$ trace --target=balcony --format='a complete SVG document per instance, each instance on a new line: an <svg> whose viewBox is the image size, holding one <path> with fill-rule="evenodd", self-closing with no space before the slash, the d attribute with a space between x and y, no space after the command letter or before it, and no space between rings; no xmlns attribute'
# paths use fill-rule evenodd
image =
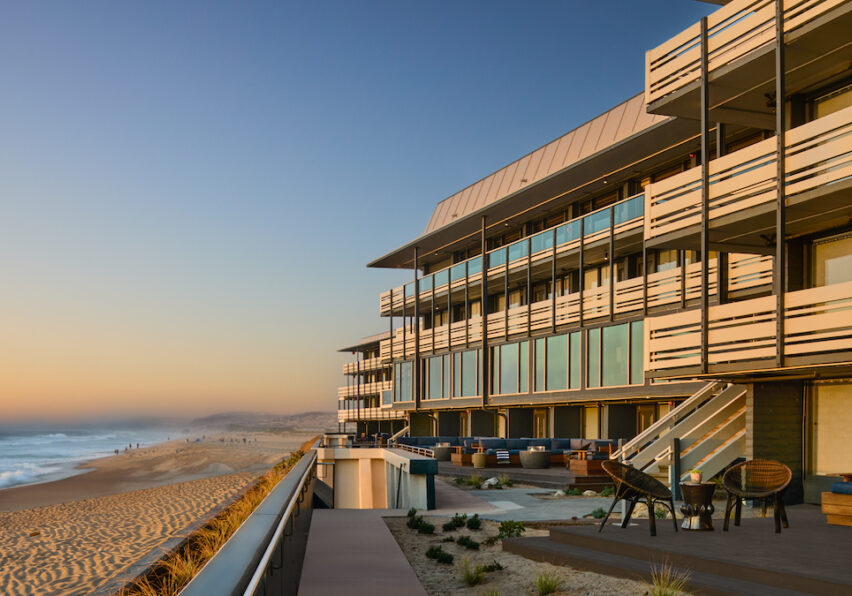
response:
<svg viewBox="0 0 852 596"><path fill-rule="evenodd" d="M852 358L852 281L787 293L784 320L786 367L850 362ZM710 374L725 372L731 374L775 367L776 347L776 299L775 295L709 307L708 350L708 366ZM646 343L648 347L645 369L648 376L676 378L693 375L700 364L701 312L697 309L669 315L648 318L645 323Z"/></svg>
<svg viewBox="0 0 852 596"><path fill-rule="evenodd" d="M852 213L852 202L849 197L852 186L852 106L786 132L786 164L787 234L802 234L846 223ZM711 242L753 247L757 251L767 251L766 235L774 233L777 171L777 140L773 137L710 162L709 228ZM645 235L649 246L676 246L682 248L698 248L701 222L701 168L697 167L645 188Z"/></svg>
<svg viewBox="0 0 852 596"><path fill-rule="evenodd" d="M392 381L378 381L380 382L365 383L338 388L338 399L347 399L370 395L380 395L384 391L392 391Z"/></svg>
<svg viewBox="0 0 852 596"><path fill-rule="evenodd" d="M580 232L582 225L583 231L582 244L594 255L595 246L601 255L610 233L610 220L614 223L613 233L622 248L632 243L637 250L641 249L641 237L644 203L643 195L636 195L607 207L559 225L488 253L488 283L497 283L504 279L504 275L508 272L510 278L526 272L528 265L536 269L542 269L553 257L555 243L557 259L578 253L581 241ZM482 280L482 258L478 256L420 278L420 295L421 307L433 296L446 298L448 292L454 295L454 304L463 301L465 284L473 291L470 298L478 299ZM402 316L404 311L410 317L415 311L414 283L410 282L380 295L380 316Z"/></svg>
<svg viewBox="0 0 852 596"><path fill-rule="evenodd" d="M343 374L348 375L355 375L361 373L379 370L386 367L388 364L386 360L380 357L375 357L369 359L353 362L345 363L343 367Z"/></svg>
<svg viewBox="0 0 852 596"><path fill-rule="evenodd" d="M527 336L552 328L554 320L553 300L547 299L530 305L517 307L488 315L488 342L497 342L507 339ZM682 279L684 268L675 268L648 275L648 309L652 311L671 307L681 303L684 289L687 303L701 299L701 266L699 262L685 266L686 279ZM482 339L482 317L471 319L420 331L420 355L478 345ZM734 254L729 258L728 279L728 293L732 295L770 289L772 281L772 258L763 256ZM613 307L615 318L642 313L644 303L643 278L639 277L615 283ZM609 286L605 285L583 292L583 320L592 323L610 317ZM397 328L391 338L381 343L381 358L397 360L414 357L415 339L413 329ZM557 326L579 326L580 294L576 292L555 298L555 322ZM717 296L717 259L711 259L709 264L710 298Z"/></svg>
<svg viewBox="0 0 852 596"><path fill-rule="evenodd" d="M377 407L367 408L359 408L338 409L338 423L370 420L393 420L404 419L406 414L404 410Z"/></svg>
<svg viewBox="0 0 852 596"><path fill-rule="evenodd" d="M774 91L775 66L774 61L776 0L734 0L708 16L708 63L711 120L772 129L773 115L766 101L766 94ZM793 92L843 71L852 58L852 47L847 43L852 25L852 5L844 0L784 0L784 24L786 52L786 87ZM697 23L646 54L646 102L651 113L694 118L698 117L700 106L700 24Z"/></svg>

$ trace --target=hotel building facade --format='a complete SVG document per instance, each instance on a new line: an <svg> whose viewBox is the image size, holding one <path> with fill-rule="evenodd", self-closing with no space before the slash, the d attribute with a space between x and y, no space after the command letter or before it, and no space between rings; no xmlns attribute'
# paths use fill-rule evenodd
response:
<svg viewBox="0 0 852 596"><path fill-rule="evenodd" d="M624 438L616 457L675 480L697 466L710 477L740 457L778 459L794 470L789 499L815 502L833 474L852 471L852 147L852 0L733 0L646 54L646 90L438 203L422 235L371 262L370 267L411 269L413 281L380 294L380 315L388 319L388 331L346 350L361 354L343 370L358 382L341 389L340 422L357 422L360 431L395 431L405 424L412 435Z"/></svg>

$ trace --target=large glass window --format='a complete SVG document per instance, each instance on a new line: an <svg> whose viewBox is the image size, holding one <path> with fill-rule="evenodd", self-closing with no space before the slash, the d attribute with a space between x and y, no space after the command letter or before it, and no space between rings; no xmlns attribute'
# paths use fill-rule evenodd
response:
<svg viewBox="0 0 852 596"><path fill-rule="evenodd" d="M492 394L500 394L500 350L498 345L490 348L489 352L490 354L490 390Z"/></svg>
<svg viewBox="0 0 852 596"><path fill-rule="evenodd" d="M443 397L447 398L450 397L450 374L451 366L450 368L451 355L446 353L443 357Z"/></svg>
<svg viewBox="0 0 852 596"><path fill-rule="evenodd" d="M400 364L400 396L398 401L412 401L412 362L404 362Z"/></svg>
<svg viewBox="0 0 852 596"><path fill-rule="evenodd" d="M563 390L567 388L567 359L568 338L566 334L547 338L547 357L546 386L548 391Z"/></svg>
<svg viewBox="0 0 852 596"><path fill-rule="evenodd" d="M520 349L519 358L519 392L524 393L529 391L528 379L529 357L529 341L520 342L519 351Z"/></svg>
<svg viewBox="0 0 852 596"><path fill-rule="evenodd" d="M453 396L458 397L462 395L462 352L457 352L453 354Z"/></svg>
<svg viewBox="0 0 852 596"><path fill-rule="evenodd" d="M848 438L848 431L852 424L852 384L819 384L814 386L809 427L810 459L809 465L811 474L832 475L848 469L852 451Z"/></svg>
<svg viewBox="0 0 852 596"><path fill-rule="evenodd" d="M588 330L588 340L587 344L588 352L588 360L587 383L588 387L600 387L600 328Z"/></svg>
<svg viewBox="0 0 852 596"><path fill-rule="evenodd" d="M478 393L478 364L477 351L472 350L461 353L462 374L461 393L464 396L476 396Z"/></svg>
<svg viewBox="0 0 852 596"><path fill-rule="evenodd" d="M580 389L581 375L581 364L582 360L581 343L581 331L570 333L570 349L569 353L570 357L569 368L569 389Z"/></svg>
<svg viewBox="0 0 852 596"><path fill-rule="evenodd" d="M518 393L518 344L514 343L500 346L500 393L505 394Z"/></svg>
<svg viewBox="0 0 852 596"><path fill-rule="evenodd" d="M535 382L534 391L545 391L545 358L546 354L545 347L545 341L543 338L535 339L535 348L534 352L535 364Z"/></svg>
<svg viewBox="0 0 852 596"><path fill-rule="evenodd" d="M602 374L604 386L619 386L628 384L628 359L629 355L628 324L621 324L603 328Z"/></svg>
<svg viewBox="0 0 852 596"><path fill-rule="evenodd" d="M443 397L442 392L442 359L439 355L438 357L432 357L427 359L428 375L428 384L427 399L439 399Z"/></svg>
<svg viewBox="0 0 852 596"><path fill-rule="evenodd" d="M844 234L814 242L814 253L813 281L815 286L823 286L852 281L852 234Z"/></svg>
<svg viewBox="0 0 852 596"><path fill-rule="evenodd" d="M852 83L825 95L814 100L813 105L813 118L820 118L850 106L852 106Z"/></svg>
<svg viewBox="0 0 852 596"><path fill-rule="evenodd" d="M644 329L643 321L636 321L631 324L630 354L631 362L630 384L644 384Z"/></svg>

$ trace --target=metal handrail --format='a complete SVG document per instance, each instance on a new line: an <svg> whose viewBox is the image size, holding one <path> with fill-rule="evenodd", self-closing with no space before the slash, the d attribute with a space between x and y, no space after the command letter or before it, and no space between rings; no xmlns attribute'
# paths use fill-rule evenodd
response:
<svg viewBox="0 0 852 596"><path fill-rule="evenodd" d="M721 387L726 384L719 382L710 382L689 398L671 410L644 431L625 444L611 455L611 459L625 459L633 454L644 444L655 437L671 423L681 416L710 397Z"/></svg>
<svg viewBox="0 0 852 596"><path fill-rule="evenodd" d="M298 485L294 491L292 496L270 541L249 583L244 592L244 596L249 596L254 594L264 576L267 571L269 562L273 553L278 547L286 525L293 513L294 509L301 500L305 489L305 485L311 476L315 474L317 454L315 449L313 449L302 457L310 457L311 459L306 471L302 476Z"/></svg>
<svg viewBox="0 0 852 596"><path fill-rule="evenodd" d="M427 457L434 457L434 451L430 449L421 447L402 444L398 444L393 446L419 455Z"/></svg>

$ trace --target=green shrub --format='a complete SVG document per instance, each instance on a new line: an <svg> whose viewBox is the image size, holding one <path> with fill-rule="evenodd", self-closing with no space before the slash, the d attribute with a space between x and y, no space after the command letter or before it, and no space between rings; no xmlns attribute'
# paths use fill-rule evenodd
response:
<svg viewBox="0 0 852 596"><path fill-rule="evenodd" d="M601 519L605 517L606 515L606 511L602 508L596 508L592 513L592 517L596 519Z"/></svg>
<svg viewBox="0 0 852 596"><path fill-rule="evenodd" d="M442 546L432 546L425 553L427 558L433 559L437 559L440 553L444 552Z"/></svg>
<svg viewBox="0 0 852 596"><path fill-rule="evenodd" d="M479 566L472 566L468 558L464 558L462 567L461 568L461 577L468 586L474 586L482 583L485 574L483 567Z"/></svg>
<svg viewBox="0 0 852 596"><path fill-rule="evenodd" d="M477 513L472 516L472 517L467 519L466 523L466 527L471 530L479 530L481 527L481 521Z"/></svg>
<svg viewBox="0 0 852 596"><path fill-rule="evenodd" d="M434 534L435 527L432 523L422 522L417 529L420 534Z"/></svg>
<svg viewBox="0 0 852 596"><path fill-rule="evenodd" d="M477 487L481 486L484 480L479 474L468 477L467 482L470 486Z"/></svg>
<svg viewBox="0 0 852 596"><path fill-rule="evenodd" d="M422 516L410 516L406 524L408 528L413 529L419 529L424 522Z"/></svg>
<svg viewBox="0 0 852 596"><path fill-rule="evenodd" d="M411 508L407 513L408 518L412 518L416 515L417 511L415 508Z"/></svg>
<svg viewBox="0 0 852 596"><path fill-rule="evenodd" d="M451 521L444 523L442 526L442 530L445 532L451 532L457 529L455 525L452 521Z"/></svg>
<svg viewBox="0 0 852 596"><path fill-rule="evenodd" d="M486 572L491 572L501 570L503 569L503 567L500 563L495 560L492 564L490 564L483 566L483 570Z"/></svg>
<svg viewBox="0 0 852 596"><path fill-rule="evenodd" d="M560 585L561 581L558 576L544 573L545 574L538 575L536 579L536 587L539 595L542 596L556 592Z"/></svg>
<svg viewBox="0 0 852 596"><path fill-rule="evenodd" d="M665 519L667 518L669 513L667 509L661 508L655 508L654 513L654 514L657 519Z"/></svg>
<svg viewBox="0 0 852 596"><path fill-rule="evenodd" d="M523 523L521 522L511 520L507 520L500 523L498 535L499 538L507 538L520 537L525 530Z"/></svg>
<svg viewBox="0 0 852 596"><path fill-rule="evenodd" d="M497 478L500 485L504 486L509 487L513 486L513 482L511 478L506 474L502 474L497 477Z"/></svg>
<svg viewBox="0 0 852 596"><path fill-rule="evenodd" d="M670 563L666 562L660 566L652 565L651 570L651 576L652 582L647 592L648 596L677 596L685 592L688 586L688 580L691 575L689 571L676 570Z"/></svg>
<svg viewBox="0 0 852 596"><path fill-rule="evenodd" d="M465 484L467 483L467 479L464 477L456 477L455 479L455 483L460 485Z"/></svg>
<svg viewBox="0 0 852 596"><path fill-rule="evenodd" d="M460 536L456 541L457 544L465 547L472 550L478 550L480 547L480 543L474 540L467 536Z"/></svg>
<svg viewBox="0 0 852 596"><path fill-rule="evenodd" d="M488 546L492 546L493 545L500 539L500 535L493 535L483 540L481 544Z"/></svg>
<svg viewBox="0 0 852 596"><path fill-rule="evenodd" d="M603 497L608 497L613 495L615 491L613 487L611 486L605 486L600 492L600 496Z"/></svg>
<svg viewBox="0 0 852 596"><path fill-rule="evenodd" d="M443 538L442 543L453 543L455 542L455 538L451 536L446 536L448 537Z"/></svg>
<svg viewBox="0 0 852 596"><path fill-rule="evenodd" d="M578 488L572 488L567 490L566 489L566 494L574 496L578 496L582 495L582 491Z"/></svg>
<svg viewBox="0 0 852 596"><path fill-rule="evenodd" d="M449 553L442 551L437 558L437 562L443 564L452 564L454 559L453 555Z"/></svg>

